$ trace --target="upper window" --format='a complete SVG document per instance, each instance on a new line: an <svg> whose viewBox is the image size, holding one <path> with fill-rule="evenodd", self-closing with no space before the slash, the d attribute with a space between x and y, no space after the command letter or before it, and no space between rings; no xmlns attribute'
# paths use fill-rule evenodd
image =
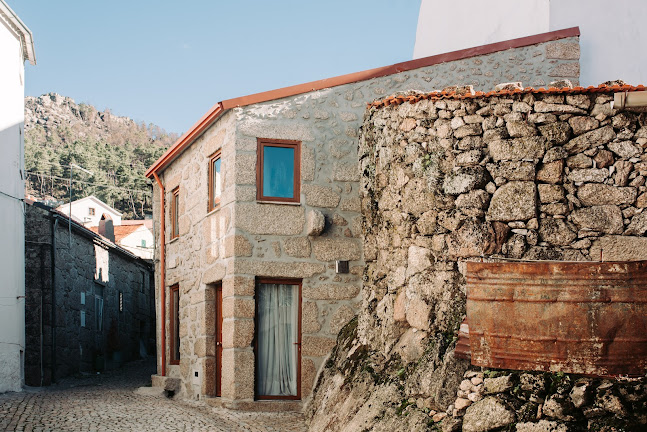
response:
<svg viewBox="0 0 647 432"><path fill-rule="evenodd" d="M262 139L258 138L257 186L257 200L263 200L289 202L300 202L300 141L295 141Z"/></svg>
<svg viewBox="0 0 647 432"><path fill-rule="evenodd" d="M94 216L96 212L95 213L95 208L91 207L88 208L88 213L90 216Z"/></svg>
<svg viewBox="0 0 647 432"><path fill-rule="evenodd" d="M209 168L209 211L210 211L219 206L222 189L221 160L221 153L219 151L210 157Z"/></svg>
<svg viewBox="0 0 647 432"><path fill-rule="evenodd" d="M179 237L179 215L178 217L179 209L179 187L177 187L172 191L171 206L171 239Z"/></svg>

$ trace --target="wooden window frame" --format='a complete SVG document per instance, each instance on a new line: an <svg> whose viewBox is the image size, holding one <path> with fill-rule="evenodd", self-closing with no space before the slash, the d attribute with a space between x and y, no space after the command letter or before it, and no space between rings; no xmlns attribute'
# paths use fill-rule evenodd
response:
<svg viewBox="0 0 647 432"><path fill-rule="evenodd" d="M257 394L256 385L254 387L254 400L301 400L301 380L302 370L301 370L302 356L302 279L286 278L256 277L255 290L258 289L260 284L281 284L298 285L298 340L297 344L298 346L297 353L298 357L297 362L297 394L293 396L285 396L261 395ZM255 384L257 380L258 360L258 321L258 299L256 296L255 301L255 312L254 325L255 329L254 342L254 353L255 357L254 370Z"/></svg>
<svg viewBox="0 0 647 432"><path fill-rule="evenodd" d="M212 154L209 159L208 176L208 212L209 212L219 207L220 203L220 198L215 197L214 190L215 185L214 183L213 170L214 164L217 160L221 160L221 176L222 174L222 166L221 149ZM221 191L222 195L222 188ZM221 184L222 187L222 181Z"/></svg>
<svg viewBox="0 0 647 432"><path fill-rule="evenodd" d="M179 345L176 350L175 343L178 338L179 326L179 303L180 299L179 284L174 284L169 289L169 332L170 336L169 345L170 352L169 353L169 364L174 365L179 365L180 363L181 354L178 354L178 357L175 356L176 352L180 353ZM175 312L174 292L177 291L177 309L178 311L176 315Z"/></svg>
<svg viewBox="0 0 647 432"><path fill-rule="evenodd" d="M179 186L172 190L171 195L170 215L171 229L171 240L179 237L179 217L178 213L179 201Z"/></svg>
<svg viewBox="0 0 647 432"><path fill-rule="evenodd" d="M301 168L301 141L257 138L257 165L256 169L257 179L256 183L257 189L257 201L267 201L293 203L300 203L300 186L301 180L300 176ZM264 149L265 146L272 147L294 148L294 181L293 190L294 194L293 198L265 196L263 189L263 177Z"/></svg>
<svg viewBox="0 0 647 432"><path fill-rule="evenodd" d="M88 210L88 215L91 216L95 216L96 214L96 209L93 207L89 207Z"/></svg>

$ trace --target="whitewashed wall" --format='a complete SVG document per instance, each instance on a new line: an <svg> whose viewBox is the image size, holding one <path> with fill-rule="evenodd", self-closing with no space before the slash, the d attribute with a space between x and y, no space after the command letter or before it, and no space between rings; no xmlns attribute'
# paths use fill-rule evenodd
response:
<svg viewBox="0 0 647 432"><path fill-rule="evenodd" d="M153 259L154 247L154 238L152 230L142 226L131 234L123 238L119 243L119 245L140 257L146 259ZM142 246L142 240L145 241L146 246Z"/></svg>
<svg viewBox="0 0 647 432"><path fill-rule="evenodd" d="M5 26L0 16L0 150L2 154L0 161L0 217L0 315L0 392L21 390L22 377L22 355L25 343L24 316L24 277L25 271L24 248L24 224L23 203L15 198L24 198L24 183L22 177L24 169L23 145L24 113L24 72L23 55L19 38Z"/></svg>
<svg viewBox="0 0 647 432"><path fill-rule="evenodd" d="M72 216L83 223L87 227L97 227L104 213L108 214L113 219L113 226L117 226L121 225L121 214L111 207L99 200L92 197L89 197L78 200L72 202ZM70 212L70 205L68 203L56 208L67 216ZM90 216L89 212L90 207L95 209L95 214Z"/></svg>
<svg viewBox="0 0 647 432"><path fill-rule="evenodd" d="M635 85L647 83L647 58L639 55L647 38L647 29L644 25L647 15L647 8L643 0L491 0L486 2L481 0L422 0L419 17L413 57L419 58L480 45L572 27L579 26L581 33L580 84L586 86L599 84L605 81L619 79Z"/></svg>

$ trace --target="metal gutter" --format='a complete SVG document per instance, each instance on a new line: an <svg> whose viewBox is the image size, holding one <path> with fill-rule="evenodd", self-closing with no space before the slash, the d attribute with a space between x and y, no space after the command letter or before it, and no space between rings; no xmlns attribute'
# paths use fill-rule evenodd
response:
<svg viewBox="0 0 647 432"><path fill-rule="evenodd" d="M160 228L160 302L161 344L161 375L166 376L166 314L165 307L166 303L165 296L166 291L165 274L165 208L164 204L165 194L165 190L163 185L156 172L152 172L153 175L160 189L160 211L161 215Z"/></svg>
<svg viewBox="0 0 647 432"><path fill-rule="evenodd" d="M56 291L56 269L55 265L56 247L56 231L58 223L58 218L54 217L53 216L51 226L51 255L50 259L51 271L51 299L52 303L51 318L52 343L51 352L51 383L56 383L56 373L55 375L56 367L56 299L55 295Z"/></svg>

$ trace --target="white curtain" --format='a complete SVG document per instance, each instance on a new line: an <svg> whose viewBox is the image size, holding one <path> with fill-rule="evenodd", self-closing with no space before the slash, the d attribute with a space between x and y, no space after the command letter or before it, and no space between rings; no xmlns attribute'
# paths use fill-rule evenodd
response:
<svg viewBox="0 0 647 432"><path fill-rule="evenodd" d="M297 369L298 315L298 285L270 284L260 284L258 292L258 327L257 394L261 396L292 396L297 394Z"/></svg>

